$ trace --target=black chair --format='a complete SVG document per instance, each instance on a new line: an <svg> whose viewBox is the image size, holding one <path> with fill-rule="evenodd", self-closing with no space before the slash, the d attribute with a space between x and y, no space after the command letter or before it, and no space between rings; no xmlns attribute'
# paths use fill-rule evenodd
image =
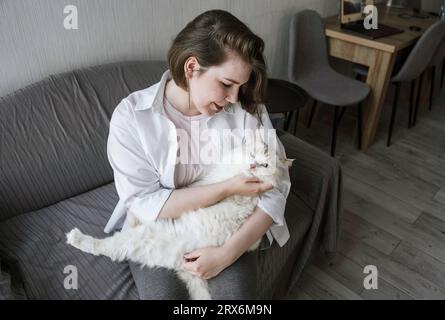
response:
<svg viewBox="0 0 445 320"><path fill-rule="evenodd" d="M299 115L300 109L304 107L307 101L308 96L304 90L298 86L290 82L283 80L270 78L268 81L268 90L266 106L269 113L281 113L285 114L285 121L283 129L288 132L291 119L296 113L295 123L293 132L295 136Z"/></svg>

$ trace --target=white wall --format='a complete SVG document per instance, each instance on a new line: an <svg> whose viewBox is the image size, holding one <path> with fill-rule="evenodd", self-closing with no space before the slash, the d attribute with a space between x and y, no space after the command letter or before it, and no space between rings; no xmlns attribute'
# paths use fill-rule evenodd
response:
<svg viewBox="0 0 445 320"><path fill-rule="evenodd" d="M337 0L331 0L0 0L0 97L24 86L44 78L50 74L58 73L81 67L117 61L141 59L166 59L166 53L173 37L194 17L206 10L216 8L228 10L249 25L251 29L266 41L266 55L271 76L286 77L288 27L291 15L295 12L308 8L314 9L324 16L337 13ZM65 16L63 12L64 7L70 4L78 7L79 30L65 30L63 23Z"/></svg>

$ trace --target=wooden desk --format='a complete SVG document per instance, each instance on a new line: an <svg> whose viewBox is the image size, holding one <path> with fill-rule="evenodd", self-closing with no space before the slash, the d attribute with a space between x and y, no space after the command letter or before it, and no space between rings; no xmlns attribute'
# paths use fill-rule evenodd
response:
<svg viewBox="0 0 445 320"><path fill-rule="evenodd" d="M412 14L410 10L403 9L389 8L385 6L378 6L379 23L399 28L404 30L403 33L387 37L371 40L342 31L339 24L338 16L329 17L324 20L326 35L328 39L329 51L331 56L367 66L370 67L366 83L371 87L371 94L363 111L363 119L362 150L365 151L372 145L379 122L382 108L391 77L395 59L398 54L401 50L414 44L426 29L437 21L437 17L430 17L426 19L416 18L402 18L398 16L401 14ZM423 30L417 33L408 28L413 25L419 26Z"/></svg>

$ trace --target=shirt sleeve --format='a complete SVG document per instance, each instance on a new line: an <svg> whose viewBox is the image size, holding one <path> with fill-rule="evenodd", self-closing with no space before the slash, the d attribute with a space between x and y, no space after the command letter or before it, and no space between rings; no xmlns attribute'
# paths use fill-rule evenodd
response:
<svg viewBox="0 0 445 320"><path fill-rule="evenodd" d="M257 205L259 207L272 218L274 222L273 226L284 226L284 215L287 197L290 191L291 184L288 166L280 161L277 161L277 168L280 182L278 186L262 194ZM276 150L278 158L286 159L285 149L278 137L269 117L266 107L263 105L259 105L259 112L262 124L260 128L265 134L264 141L273 141L274 138L276 142ZM272 133L272 137L268 135Z"/></svg>
<svg viewBox="0 0 445 320"><path fill-rule="evenodd" d="M110 123L110 130L107 145L107 156L114 173L115 186L121 202L129 210L142 222L146 222L156 220L162 208L173 190L162 187L159 180L159 176L147 158L143 149L136 129L132 120L133 115L125 100L123 100L113 113Z"/></svg>

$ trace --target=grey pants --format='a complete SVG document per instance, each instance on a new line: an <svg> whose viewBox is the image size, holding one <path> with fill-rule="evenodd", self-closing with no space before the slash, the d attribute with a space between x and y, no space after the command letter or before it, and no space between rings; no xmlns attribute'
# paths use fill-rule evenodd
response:
<svg viewBox="0 0 445 320"><path fill-rule="evenodd" d="M248 300L256 299L257 289L256 285L257 279L257 265L256 260L257 250L243 255L234 263L223 271L217 276L209 280L209 289L213 300ZM130 262L130 268L139 293L140 299L145 300L186 300L190 299L185 284L179 279L174 271L164 268L145 268L141 269L140 265Z"/></svg>

